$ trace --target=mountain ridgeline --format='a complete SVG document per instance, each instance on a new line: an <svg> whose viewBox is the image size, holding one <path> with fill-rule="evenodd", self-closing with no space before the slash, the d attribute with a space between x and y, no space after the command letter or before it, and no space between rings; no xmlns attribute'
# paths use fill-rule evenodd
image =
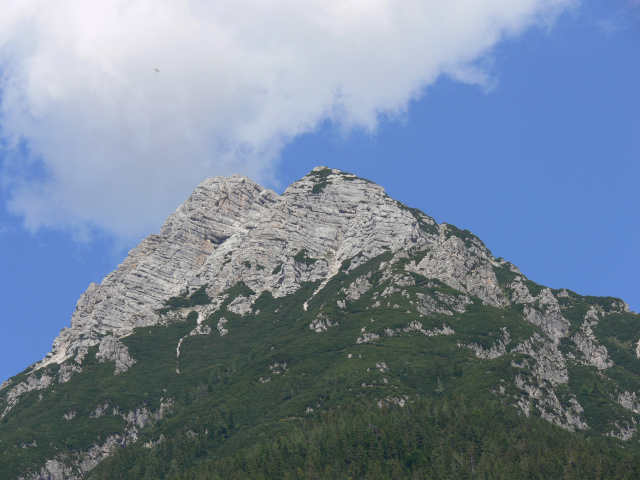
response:
<svg viewBox="0 0 640 480"><path fill-rule="evenodd" d="M145 238L101 284L91 284L78 302L69 327L63 329L46 358L0 385L0 479L132 478L310 478L640 478L640 444L636 426L640 418L640 319L620 298L587 296L537 285L506 260L496 259L477 236L432 218L387 196L381 186L339 170L319 166L280 195L238 175L206 179L164 224L159 234Z"/></svg>

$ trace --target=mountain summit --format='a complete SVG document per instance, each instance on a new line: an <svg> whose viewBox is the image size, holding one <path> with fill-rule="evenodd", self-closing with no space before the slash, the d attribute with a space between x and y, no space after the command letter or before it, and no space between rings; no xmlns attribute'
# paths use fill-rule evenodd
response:
<svg viewBox="0 0 640 480"><path fill-rule="evenodd" d="M387 196L379 185L333 168L318 167L279 195L240 175L206 179L166 221L159 234L146 237L100 285L92 283L79 300L69 328L63 328L47 357L0 386L0 471L8 478L187 478L238 478L263 475L268 455L260 457L260 443L278 436L285 445L309 424L320 432L341 421L343 408L354 408L353 421L373 422L367 415L410 416L415 419L444 405L471 416L468 399L484 412L502 408L494 425L506 419L578 440L568 456L594 448L611 449L633 444L640 413L640 322L621 299L582 296L570 291L545 288L528 279L511 263L495 258L478 237L430 217ZM383 454L340 453L336 465L311 466L312 451L298 467L299 452L277 469L279 479L294 465L308 476L378 478L370 472L379 467L383 478L396 467L401 478L429 473L434 461L425 443L411 451ZM468 452L460 472L497 471L485 462L482 443ZM387 430L367 442L368 447L394 435ZM247 458L228 470L234 452ZM353 429L336 427L345 440ZM503 453L514 447L504 436ZM330 462L328 452L318 462ZM581 443L591 436L596 443Z"/></svg>

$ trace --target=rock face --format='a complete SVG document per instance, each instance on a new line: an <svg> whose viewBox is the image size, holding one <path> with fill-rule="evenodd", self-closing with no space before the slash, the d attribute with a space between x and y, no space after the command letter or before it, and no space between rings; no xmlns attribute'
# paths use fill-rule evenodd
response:
<svg viewBox="0 0 640 480"><path fill-rule="evenodd" d="M489 304L501 307L507 303L492 267L492 262L495 262L490 253L480 241L475 239L466 240L470 245L457 236L447 236L448 225L442 223L437 240L426 256L415 266L411 270L428 278L435 278L458 290L474 295Z"/></svg>
<svg viewBox="0 0 640 480"><path fill-rule="evenodd" d="M495 260L485 246L475 237L465 240L451 234L451 227L444 223L438 227L433 219L421 213L415 213L386 195L382 187L339 170L317 167L307 176L288 187L281 196L240 175L210 178L199 185L189 199L168 218L158 235L149 236L130 252L124 262L99 285L92 283L79 300L69 328L65 328L54 342L52 351L37 367L59 362L77 354L78 349L98 344L105 334L117 337L129 334L136 327L155 325L163 321L157 312L168 298L206 285L208 294L215 297L241 280L257 293L268 290L277 298L296 292L302 282L329 278L335 274L344 260L352 259L352 267L387 250L421 248L428 252L419 263L412 262L406 270L439 280L456 289L479 298L491 305L502 306L508 302L499 286L493 268ZM530 321L548 324L552 335L563 335L563 327L552 304L542 313L532 311ZM367 290L367 279L361 279L350 287L347 299L356 299ZM251 303L228 306L248 313ZM458 299L449 308L460 309L468 299ZM424 309L438 308L425 302Z"/></svg>
<svg viewBox="0 0 640 480"><path fill-rule="evenodd" d="M129 354L127 347L122 344L118 339L110 335L109 335L102 338L99 345L99 349L96 356L101 362L106 360L115 362L116 366L114 374L118 374L127 370L127 369L136 362Z"/></svg>
<svg viewBox="0 0 640 480"><path fill-rule="evenodd" d="M579 332L575 334L572 338L578 349L583 355L583 362L587 365L591 365L595 366L600 370L604 370L614 365L609 357L608 352L606 347L601 345L597 345L597 341L591 328L597 325L599 321L595 308L591 308L585 315L584 320Z"/></svg>
<svg viewBox="0 0 640 480"><path fill-rule="evenodd" d="M551 338L557 341L569 333L570 324L563 316L557 300L553 295L550 289L546 288L534 299L539 306L525 305L524 314L526 319L539 327Z"/></svg>
<svg viewBox="0 0 640 480"><path fill-rule="evenodd" d="M168 218L158 235L149 236L130 252L124 262L99 285L92 283L79 300L69 328L65 328L54 342L52 351L37 367L60 362L75 355L78 349L98 344L105 335L117 337L129 334L134 328L159 324L162 320L157 311L169 297L206 285L208 294L214 297L241 280L257 293L268 289L276 297L291 294L299 288L301 282L325 279L335 273L343 261L359 256L361 261L376 256L387 249L394 250L415 245L438 245L433 259L417 267L418 271L435 269L436 260L452 253L461 256L453 268L438 272L438 277L457 286L480 292L490 301L500 303L493 287L495 279L486 268L486 250L479 249L484 264L455 240L449 241L426 231L421 225L435 226L434 220L424 214L418 220L408 209L386 195L382 187L352 175L319 166L307 176L291 185L281 196L240 175L210 178L199 185L189 199ZM465 273L474 269L482 264L472 280L464 280ZM235 307L246 313L251 306L245 303ZM363 285L353 290L354 297Z"/></svg>

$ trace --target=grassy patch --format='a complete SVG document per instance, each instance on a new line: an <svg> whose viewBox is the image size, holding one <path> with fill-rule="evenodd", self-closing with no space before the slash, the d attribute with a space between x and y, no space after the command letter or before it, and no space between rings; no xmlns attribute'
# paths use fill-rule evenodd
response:
<svg viewBox="0 0 640 480"><path fill-rule="evenodd" d="M165 303L165 307L158 310L158 313L163 315L171 311L177 310L181 308L187 308L199 305L206 305L211 303L211 299L206 292L207 285L203 285L190 295L186 295L177 297L170 297Z"/></svg>
<svg viewBox="0 0 640 480"><path fill-rule="evenodd" d="M296 253L297 254L293 257L296 262L305 264L305 265L309 266L315 263L318 260L308 256L308 253L306 249L301 249L300 251Z"/></svg>

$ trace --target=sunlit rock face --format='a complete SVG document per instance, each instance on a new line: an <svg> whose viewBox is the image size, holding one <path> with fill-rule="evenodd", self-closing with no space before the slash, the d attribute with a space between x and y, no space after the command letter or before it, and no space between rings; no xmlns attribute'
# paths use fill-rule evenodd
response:
<svg viewBox="0 0 640 480"><path fill-rule="evenodd" d="M52 351L40 365L62 361L76 354L78 348L96 345L102 335L126 336L133 328L158 324L162 319L156 312L168 298L206 285L208 294L214 297L241 280L258 293L267 289L276 297L291 294L299 288L301 282L328 278L335 273L344 260L357 257L360 263L387 250L434 245L446 255L455 252L464 258L450 271L439 272L439 277L459 287L491 292L491 278L485 289L486 272L468 280L464 279L465 272L476 267L477 258L458 244L450 245L436 234L426 231L406 207L386 195L382 187L353 175L319 166L307 176L288 187L281 196L240 175L210 178L201 183L192 194L167 220L158 235L151 235L141 242L115 271L106 276L100 285L91 284L79 300L69 328L64 329L54 343ZM422 213L420 223L435 227L434 220ZM496 301L496 294L487 293L487 299ZM435 268L436 258L426 268Z"/></svg>

